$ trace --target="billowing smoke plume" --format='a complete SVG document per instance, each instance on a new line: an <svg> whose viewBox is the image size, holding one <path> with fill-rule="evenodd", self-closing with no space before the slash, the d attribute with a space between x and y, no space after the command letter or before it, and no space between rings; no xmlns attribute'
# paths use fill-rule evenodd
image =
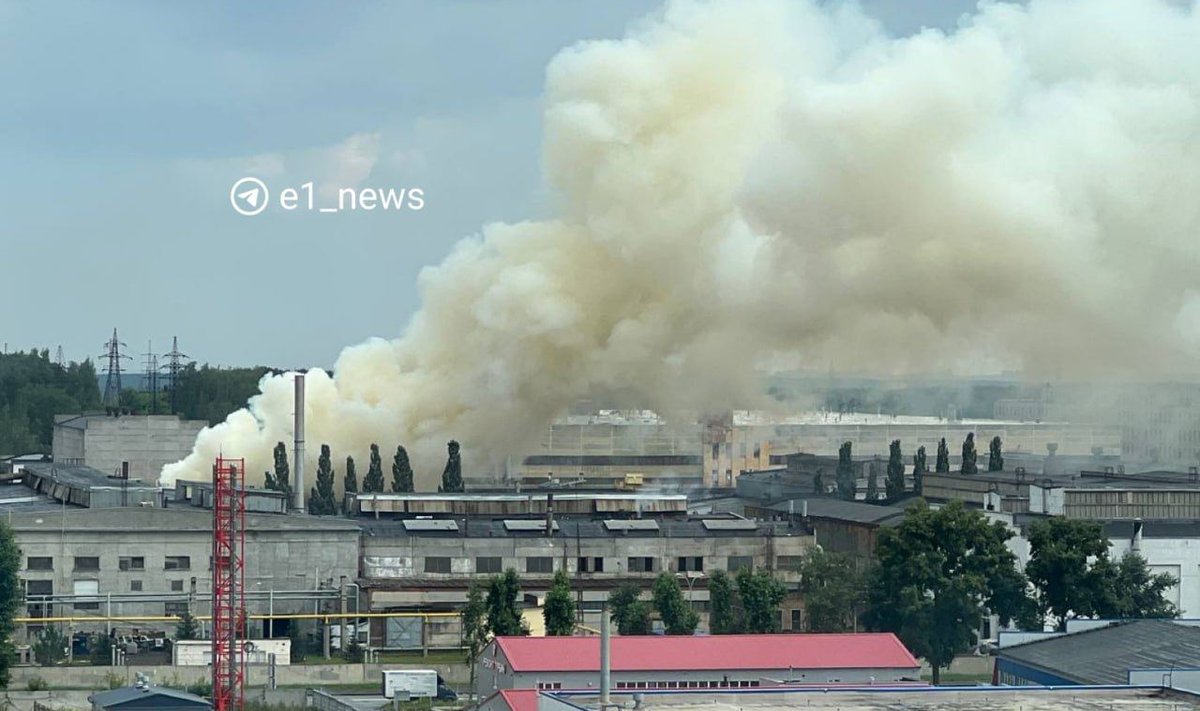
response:
<svg viewBox="0 0 1200 711"><path fill-rule="evenodd" d="M463 441L468 474L525 449L550 419L584 393L631 393L644 407L709 409L745 404L760 387L754 369L765 364L892 372L1021 368L1032 374L1126 374L1191 371L1200 338L1200 11L1149 0L1034 1L1027 6L987 4L950 34L932 30L895 40L853 8L778 1L673 2L622 40L584 43L563 51L547 69L544 159L548 181L560 200L559 220L490 226L420 276L423 307L397 341L374 340L343 351L335 378L309 373L309 452L328 442L339 456L403 442L415 451L420 489L432 488L451 436ZM192 456L164 470L164 478L204 475L219 450L249 458L252 472L267 469L273 442L291 439L291 388L287 377L267 378L247 410L202 433Z"/></svg>

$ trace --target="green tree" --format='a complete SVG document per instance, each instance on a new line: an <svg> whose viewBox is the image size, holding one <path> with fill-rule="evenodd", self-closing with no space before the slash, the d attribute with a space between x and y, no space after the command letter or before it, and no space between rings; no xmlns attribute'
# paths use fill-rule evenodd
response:
<svg viewBox="0 0 1200 711"><path fill-rule="evenodd" d="M801 580L799 590L804 599L805 621L805 630L809 632L845 632L857 630L857 620L866 598L866 577L858 568L853 558L841 553L828 552L819 547L812 547L804 557L799 568Z"/></svg>
<svg viewBox="0 0 1200 711"><path fill-rule="evenodd" d="M713 572L709 579L709 593L710 603L709 626L711 634L733 634L742 632L744 628L740 613L740 605L733 581L726 571L718 569Z"/></svg>
<svg viewBox="0 0 1200 711"><path fill-rule="evenodd" d="M987 470L988 472L1002 471L1004 467L1004 462L1002 452L1002 439L998 436L994 436L991 441L989 447L989 458Z"/></svg>
<svg viewBox="0 0 1200 711"><path fill-rule="evenodd" d="M458 441L452 440L448 444L448 458L442 476L440 491L449 492L464 492L464 485L461 466L460 447Z"/></svg>
<svg viewBox="0 0 1200 711"><path fill-rule="evenodd" d="M222 422L231 413L245 406L248 400L259 392L258 384L264 375L275 372L265 367L243 368L219 368L206 365L201 366L191 363L180 370L174 395L176 411L186 419L206 420L211 423Z"/></svg>
<svg viewBox="0 0 1200 711"><path fill-rule="evenodd" d="M391 486L392 492L414 492L414 473L406 450L402 445L397 447L392 466L392 482Z"/></svg>
<svg viewBox="0 0 1200 711"><path fill-rule="evenodd" d="M310 493L309 513L313 515L332 515L338 513L338 508L334 491L334 484L335 474L332 468L330 447L322 443L317 465L316 482Z"/></svg>
<svg viewBox="0 0 1200 711"><path fill-rule="evenodd" d="M913 475L914 485L913 490L915 495L919 496L923 495L923 480L927 470L926 450L924 446L920 446L914 456L914 466Z"/></svg>
<svg viewBox="0 0 1200 711"><path fill-rule="evenodd" d="M886 496L889 501L894 501L904 496L906 490L904 473L905 469L900 439L891 441L889 453L889 461L887 467L887 477L885 483Z"/></svg>
<svg viewBox="0 0 1200 711"><path fill-rule="evenodd" d="M609 594L608 607L617 626L620 635L647 635L651 633L651 610L649 605L644 601L640 599L641 592L639 587L632 583L624 583Z"/></svg>
<svg viewBox="0 0 1200 711"><path fill-rule="evenodd" d="M515 570L510 568L502 574L491 578L485 601L488 628L494 636L512 636L527 635L528 631L523 622L517 601L520 591L520 580Z"/></svg>
<svg viewBox="0 0 1200 711"><path fill-rule="evenodd" d="M32 650L35 661L42 666L49 666L57 664L67 658L70 641L56 626L47 626L40 632ZM5 664L9 663L6 659Z"/></svg>
<svg viewBox="0 0 1200 711"><path fill-rule="evenodd" d="M552 587L545 599L543 612L546 634L550 636L569 636L574 632L575 624L575 603L572 594L570 580L565 570L561 569L555 573Z"/></svg>
<svg viewBox="0 0 1200 711"><path fill-rule="evenodd" d="M1166 599L1165 592L1180 582L1168 573L1152 574L1145 559L1133 552L1127 552L1118 563L1114 564L1106 560L1099 564L1099 573L1107 582L1097 608L1098 617L1121 619L1140 618L1172 618L1178 616L1178 612L1174 605Z"/></svg>
<svg viewBox="0 0 1200 711"><path fill-rule="evenodd" d="M753 571L744 567L736 575L738 596L744 613L746 633L770 633L779 631L780 621L778 606L787 594L786 587L768 570Z"/></svg>
<svg viewBox="0 0 1200 711"><path fill-rule="evenodd" d="M948 447L945 438L941 438L939 442L935 466L935 472L940 473L949 473L950 469Z"/></svg>
<svg viewBox="0 0 1200 711"><path fill-rule="evenodd" d="M373 443L370 446L370 461L367 475L363 478L362 488L364 493L382 493L384 489L384 478L382 470L382 463L378 445Z"/></svg>
<svg viewBox="0 0 1200 711"><path fill-rule="evenodd" d="M836 474L836 484L839 497L846 500L854 500L856 496L856 477L852 461L852 442L846 441L839 447L839 459Z"/></svg>
<svg viewBox="0 0 1200 711"><path fill-rule="evenodd" d="M292 488L290 482L290 472L287 455L287 450L284 442L277 442L273 450L274 474L267 479L267 488L286 493L290 503Z"/></svg>
<svg viewBox="0 0 1200 711"><path fill-rule="evenodd" d="M813 479L812 488L814 494L825 494L825 485L823 479L823 469L818 469Z"/></svg>
<svg viewBox="0 0 1200 711"><path fill-rule="evenodd" d="M10 676L10 665L15 654L11 640L15 627L13 622L22 600L22 585L17 573L21 564L21 553L18 547L12 530L6 522L0 520L0 687L7 688Z"/></svg>
<svg viewBox="0 0 1200 711"><path fill-rule="evenodd" d="M185 610L180 616L176 624L176 628L175 635L177 640L195 640L198 636L198 625L196 620L189 610Z"/></svg>
<svg viewBox="0 0 1200 711"><path fill-rule="evenodd" d="M90 361L60 366L51 360L48 349L34 349L28 352L0 353L0 453L49 453L51 449L55 415L99 409L101 402L96 372Z"/></svg>
<svg viewBox="0 0 1200 711"><path fill-rule="evenodd" d="M106 634L94 634L90 640L88 656L92 664L96 666L107 666L112 664L112 639Z"/></svg>
<svg viewBox="0 0 1200 711"><path fill-rule="evenodd" d="M1099 522L1058 518L1050 518L1034 523L1029 529L1030 557L1025 569L1026 574L1036 591L1036 599L1039 611L1044 617L1052 617L1060 630L1064 629L1068 619L1075 616L1093 617L1102 604L1104 589L1109 583L1105 571L1110 569L1102 564L1095 570L1091 561L1107 561L1109 543Z"/></svg>
<svg viewBox="0 0 1200 711"><path fill-rule="evenodd" d="M469 587L466 604L461 613L463 645L466 651L467 660L470 667L470 688L474 689L477 659L490 640L488 624L488 608L484 596L484 583L474 579Z"/></svg>
<svg viewBox="0 0 1200 711"><path fill-rule="evenodd" d="M654 605L658 612L668 635L693 635L698 622L698 616L688 601L684 597L678 580L672 573L664 571L656 578L652 591Z"/></svg>
<svg viewBox="0 0 1200 711"><path fill-rule="evenodd" d="M356 471L356 465L352 456L347 456L346 461L346 467L344 477L344 491L347 493L357 493L359 488L358 478Z"/></svg>
<svg viewBox="0 0 1200 711"><path fill-rule="evenodd" d="M879 531L876 549L876 564L869 583L865 621L869 629L894 632L911 652L930 663L935 684L940 682L940 670L948 666L955 656L971 647L986 610L997 615L1005 625L1015 618L1025 626L1036 619L1035 607L1027 594L1027 579L1016 569L1016 558L1004 544L1013 535L1001 522L989 523L981 513L966 509L962 502L954 501L935 511L920 501L910 507L900 525Z"/></svg>
<svg viewBox="0 0 1200 711"><path fill-rule="evenodd" d="M868 502L875 502L879 500L878 477L878 467L877 462L871 462L868 466L868 475L867 488L865 497Z"/></svg>
<svg viewBox="0 0 1200 711"><path fill-rule="evenodd" d="M977 462L977 454L974 439L974 432L968 434L962 445L962 453L960 471L962 475L973 475L978 473Z"/></svg>

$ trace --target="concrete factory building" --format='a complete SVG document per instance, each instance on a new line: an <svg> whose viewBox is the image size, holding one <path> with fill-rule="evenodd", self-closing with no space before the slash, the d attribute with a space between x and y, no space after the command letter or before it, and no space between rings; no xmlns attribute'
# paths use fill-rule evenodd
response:
<svg viewBox="0 0 1200 711"><path fill-rule="evenodd" d="M857 634L805 634L690 636L618 636L611 639L611 686L614 691L743 688L789 684L867 684L919 680L920 664L898 639L890 633L865 633ZM600 689L601 637L501 637L492 641L480 655L476 691L481 699L503 689L595 690Z"/></svg>
<svg viewBox="0 0 1200 711"><path fill-rule="evenodd" d="M129 476L152 482L157 481L164 466L182 459L190 454L200 431L209 424L205 421L183 420L174 415L124 416L116 417L102 414L55 415L52 445L53 461L60 465L79 465L91 467L107 474L115 474L121 471L123 461L129 463Z"/></svg>

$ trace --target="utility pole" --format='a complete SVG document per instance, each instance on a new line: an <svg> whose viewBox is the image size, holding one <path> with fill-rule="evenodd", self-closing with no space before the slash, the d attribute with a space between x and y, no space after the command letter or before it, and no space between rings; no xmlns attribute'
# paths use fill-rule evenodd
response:
<svg viewBox="0 0 1200 711"><path fill-rule="evenodd" d="M119 414L120 407L121 375L121 359L130 359L130 357L121 353L121 348L127 345L119 340L116 328L114 328L112 338L104 344L106 351L102 356L107 358L108 363L106 369L107 374L105 388L103 395L103 404L110 414Z"/></svg>
<svg viewBox="0 0 1200 711"><path fill-rule="evenodd" d="M150 414L158 414L158 356L152 352L152 342L148 340L146 353L144 353L146 371L143 385L143 389L150 394Z"/></svg>
<svg viewBox="0 0 1200 711"><path fill-rule="evenodd" d="M172 339L172 350L162 356L167 362L160 367L167 371L170 390L170 400L171 414L176 414L178 410L177 401L177 394L179 374L184 366L184 362L191 359L178 350L177 336Z"/></svg>

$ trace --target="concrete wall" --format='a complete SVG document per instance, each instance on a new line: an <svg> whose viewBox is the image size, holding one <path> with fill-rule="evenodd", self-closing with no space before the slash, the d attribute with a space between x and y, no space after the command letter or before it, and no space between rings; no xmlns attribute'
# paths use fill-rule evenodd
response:
<svg viewBox="0 0 1200 711"><path fill-rule="evenodd" d="M178 461L191 452L197 435L209 423L197 420L187 421L173 415L112 417L96 415L73 420L68 424L56 424L53 441L55 461L64 463L82 458L82 464L106 473L114 473L124 460L130 462L130 476L156 482L164 465Z"/></svg>
<svg viewBox="0 0 1200 711"><path fill-rule="evenodd" d="M194 667L175 667L163 665L114 667L94 666L50 667L13 667L10 688L21 689L32 679L41 678L53 689L107 689L110 678L122 679L127 684L133 684L137 673L145 674L154 684L186 686L202 679L209 679L210 671ZM445 678L452 688L465 689L469 679L469 669L466 665L378 664L307 664L276 667L276 681L279 686L306 686L310 687L381 683L381 672L385 669L434 669ZM268 668L264 665L247 666L246 685L254 687L265 687L268 682Z"/></svg>
<svg viewBox="0 0 1200 711"><path fill-rule="evenodd" d="M1167 599L1176 605L1181 617L1200 617L1200 538L1143 538L1140 544L1140 554L1145 558L1152 573L1171 573L1180 583L1164 593ZM1125 538L1111 539L1110 557L1117 561L1131 550L1132 541Z"/></svg>

